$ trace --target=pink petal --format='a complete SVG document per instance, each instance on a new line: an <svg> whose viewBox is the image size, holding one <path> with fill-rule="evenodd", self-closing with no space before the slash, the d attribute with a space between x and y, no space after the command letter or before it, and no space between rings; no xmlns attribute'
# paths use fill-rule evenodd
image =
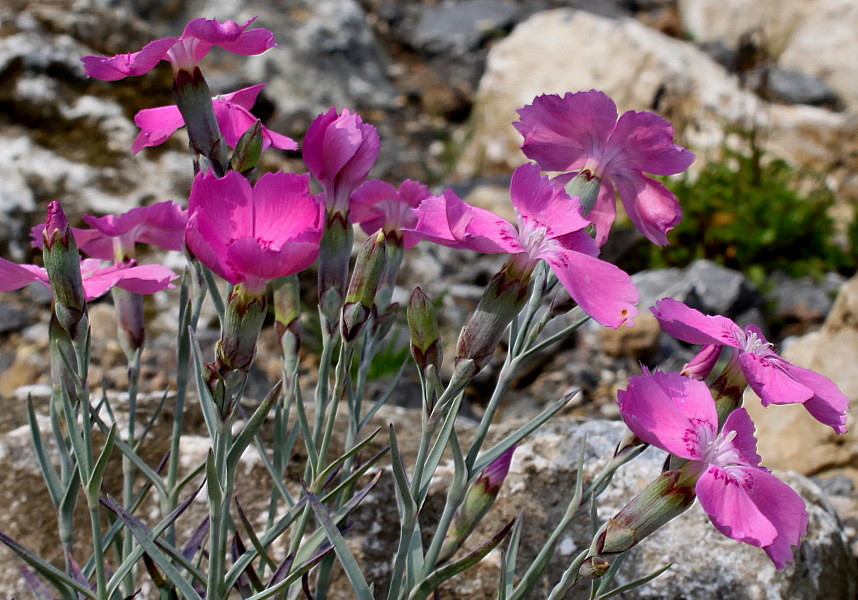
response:
<svg viewBox="0 0 858 600"><path fill-rule="evenodd" d="M713 468L702 476L696 487L701 504L717 529L729 537L764 549L769 557L779 570L793 559L792 546L798 546L807 529L807 514L804 501L794 490L763 469L747 467L733 467L731 474L741 470L741 483L725 475L722 470Z"/></svg>
<svg viewBox="0 0 858 600"><path fill-rule="evenodd" d="M177 106L172 105L140 110L134 117L134 122L141 130L132 145L132 150L136 155L142 148L159 145L164 142L178 129L184 126L184 120Z"/></svg>
<svg viewBox="0 0 858 600"><path fill-rule="evenodd" d="M368 180L361 184L354 192L350 200L350 217L353 222L361 224L367 234L371 234L382 228L385 216L383 211L378 207L379 203L386 200L393 201L398 200L399 192L392 184L379 180Z"/></svg>
<svg viewBox="0 0 858 600"><path fill-rule="evenodd" d="M214 19L197 18L187 24L182 34L181 39L195 38L205 43L199 46L208 46L215 45L235 54L246 55L254 55L259 54L276 45L272 34L268 29L259 28L246 31L247 27L256 20L255 16L242 25L230 20L221 22ZM198 53L195 60L199 61L202 57Z"/></svg>
<svg viewBox="0 0 858 600"><path fill-rule="evenodd" d="M631 324L638 311L636 305L639 298L639 293L628 274L612 264L582 253L569 250L557 244L554 249L541 252L539 256L551 265L554 272L565 288L584 311L602 325L613 328Z"/></svg>
<svg viewBox="0 0 858 600"><path fill-rule="evenodd" d="M591 160L598 160L601 156L609 135L617 122L617 112L615 103L602 92L591 90L586 92L568 93L562 98L557 95L543 95L534 99L533 103L518 110L521 120L513 124L524 137L522 149L526 156L536 161L544 171L569 171L578 170Z"/></svg>
<svg viewBox="0 0 858 600"><path fill-rule="evenodd" d="M213 109L225 141L228 146L235 148L243 134L259 120L244 107L216 98L213 101ZM261 130L262 138L262 149L264 150L271 146L286 150L297 150L297 143L287 137L273 132L262 126Z"/></svg>
<svg viewBox="0 0 858 600"><path fill-rule="evenodd" d="M103 235L112 237L131 236L129 243L145 243L169 250L182 250L184 230L187 220L187 212L177 204L171 201L163 201L152 205L134 208L119 216L108 215L101 217L86 215L82 217L85 222Z"/></svg>
<svg viewBox="0 0 858 600"><path fill-rule="evenodd" d="M120 80L126 77L142 75L153 69L160 61L165 59L168 51L178 42L179 38L165 38L149 42L140 52L132 53L118 54L112 57L96 56L88 56L81 58L86 74L97 79L108 81Z"/></svg>
<svg viewBox="0 0 858 600"><path fill-rule="evenodd" d="M615 189L609 179L602 179L600 187L596 201L589 213L585 217L594 225L596 233L595 240L599 247L602 247L607 241L613 223L616 218L616 194Z"/></svg>
<svg viewBox="0 0 858 600"><path fill-rule="evenodd" d="M703 382L684 377L674 372L656 372L651 374L646 370L643 375L630 377L627 389L618 391L617 398L620 411L624 421L632 432L644 441L677 456L691 460L700 460L707 442L715 438L717 427L717 414L709 389Z"/></svg>
<svg viewBox="0 0 858 600"><path fill-rule="evenodd" d="M239 106L247 110L251 110L255 104L259 94L266 85L267 84L258 84L229 93L219 95L214 99L220 100L226 103Z"/></svg>
<svg viewBox="0 0 858 600"><path fill-rule="evenodd" d="M663 247L669 243L666 234L681 222L682 211L674 195L662 184L635 171L624 170L612 172L611 176L628 215L639 231L652 242Z"/></svg>
<svg viewBox="0 0 858 600"><path fill-rule="evenodd" d="M156 264L135 266L120 265L92 268L93 264L83 260L81 268L86 301L91 301L107 293L112 287L116 286L129 291L142 294L150 294L171 287L170 281L175 280L178 276L165 266Z"/></svg>
<svg viewBox="0 0 858 600"><path fill-rule="evenodd" d="M13 291L24 287L34 281L37 281L46 287L50 287L49 281L45 270L34 265L22 265L0 258L0 291Z"/></svg>
<svg viewBox="0 0 858 600"><path fill-rule="evenodd" d="M846 411L848 407L849 400L833 381L814 371L787 363L784 367L789 375L797 381L812 390L813 397L804 402L805 409L817 420L824 424L832 427L839 435L847 432L846 423Z"/></svg>
<svg viewBox="0 0 858 600"><path fill-rule="evenodd" d="M732 447L738 454L739 462L744 465L754 467L759 466L761 459L757 452L756 440L754 436L755 430L754 424L746 410L743 408L738 408L730 413L725 421L722 432L735 432L735 436L730 443Z"/></svg>
<svg viewBox="0 0 858 600"><path fill-rule="evenodd" d="M685 171L693 162L695 157L692 152L675 144L673 128L669 122L652 112L643 112L627 111L619 119L609 141L609 145L616 148L616 155L611 161L611 169L628 169L660 175L671 175Z"/></svg>
<svg viewBox="0 0 858 600"><path fill-rule="evenodd" d="M727 469L712 464L696 483L696 492L702 508L708 514L713 525L723 534L735 540L761 547L771 545L779 535L775 526L761 510L750 493L750 489L756 484L755 472L771 476L764 470L758 468L734 466Z"/></svg>
<svg viewBox="0 0 858 600"><path fill-rule="evenodd" d="M708 316L671 298L665 298L657 302L655 306L650 309L659 322L663 330L676 339L693 344L721 344L737 348L741 347L737 340L737 335L744 335L739 327L731 320L722 316Z"/></svg>
<svg viewBox="0 0 858 600"><path fill-rule="evenodd" d="M326 177L325 164L325 132L338 115L335 107L331 107L328 111L317 116L310 125L305 135L302 148L302 153L303 159L308 169L318 181L322 181Z"/></svg>
<svg viewBox="0 0 858 600"><path fill-rule="evenodd" d="M782 404L803 403L814 396L813 390L791 377L785 369L787 363L778 357L763 357L751 352L742 352L739 356L740 365L749 385L760 398L764 406L771 404Z"/></svg>
<svg viewBox="0 0 858 600"><path fill-rule="evenodd" d="M268 280L300 272L312 265L318 256L319 250L319 242L289 242L280 249L276 249L262 246L256 240L245 238L237 240L230 245L226 259L234 271L241 274L242 279L254 277L259 279Z"/></svg>
<svg viewBox="0 0 858 600"><path fill-rule="evenodd" d="M531 220L540 226L545 227L549 237L555 237L583 229L589 225L588 221L580 215L580 203L568 195L561 186L552 184L548 177L540 175L540 169L536 164L528 163L517 168L512 175L510 185L510 194L512 203L520 217Z"/></svg>
<svg viewBox="0 0 858 600"><path fill-rule="evenodd" d="M488 211L465 203L452 190L446 189L442 195L431 196L422 202L415 212L418 219L413 231L422 238L442 245L484 253L518 253L525 250L518 239L518 233L510 223Z"/></svg>
<svg viewBox="0 0 858 600"><path fill-rule="evenodd" d="M209 221L201 222L202 210L191 215L185 233L185 243L193 256L223 279L234 285L242 282L242 277L226 261L228 249L231 241L227 234L226 239L213 240L214 236L211 232L213 230L228 234L228 230L206 227Z"/></svg>
<svg viewBox="0 0 858 600"><path fill-rule="evenodd" d="M253 239L263 241L274 249L279 250L291 240L312 230L317 236L315 241L318 242L322 235L324 206L309 192L309 174L277 173L266 173L256 183L253 189L253 205L255 225Z"/></svg>

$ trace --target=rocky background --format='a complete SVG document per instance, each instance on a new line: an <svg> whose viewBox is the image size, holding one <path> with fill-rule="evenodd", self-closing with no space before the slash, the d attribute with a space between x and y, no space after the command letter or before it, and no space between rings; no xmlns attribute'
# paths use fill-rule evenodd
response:
<svg viewBox="0 0 858 600"><path fill-rule="evenodd" d="M177 34L190 18L202 16L241 20L259 14L258 25L272 30L280 46L263 56L246 59L213 50L203 67L216 94L263 81L269 83L255 109L267 126L300 140L313 117L331 105L353 107L381 130L383 152L372 176L397 182L410 176L436 187L451 185L473 203L504 213L509 172L524 160L514 128L515 110L539 94L601 88L624 110L654 110L675 122L682 143L698 153L694 170L747 142L733 131L756 129L763 150L797 168L820 173L837 200L832 213L845 228L858 198L858 6L855 0L294 0L5 0L0 7L0 256L30 262L28 229L43 219L46 202L59 198L70 216L119 212L161 199L185 199L192 174L181 134L165 146L130 155L136 110L169 103L169 69L114 84L85 79L78 57L135 50L151 39ZM858 589L858 433L837 437L789 406L763 410L749 398L765 464L785 474L810 504L810 533L793 566L777 575L763 553L720 537L695 508L639 548L627 564L624 582L675 560L671 574L628 596L636 598L854 598ZM483 533L527 508L526 548L531 549L561 512L574 480L574 462L582 434L589 433L588 475L622 435L613 401L616 388L643 365L678 368L691 351L664 335L643 310L635 329L616 332L587 328L533 362L506 397L501 430L572 391L583 391L558 420L517 451L509 481ZM682 268L637 273L644 309L663 295L764 328L787 359L827 375L853 400L858 396L858 283L832 271L821 280L780 278L764 294L740 273L702 259ZM44 412L48 377L46 355L48 295L38 288L0 298L0 530L54 557L53 521L29 445L24 406L28 393ZM421 283L432 297L444 296L443 318L450 342L499 261L420 246L411 256L401 295ZM150 335L143 376L145 392L169 389L174 367L175 295L161 294L149 300ZM389 537L384 484L367 502L352 530L356 548L380 583L388 572ZM124 359L116 340L112 308L108 301L94 304L93 384L117 395L125 381ZM603 517L657 472L663 458L652 450L619 480L606 501ZM445 598L492 598L498 560L489 557L474 574L445 589ZM274 334L266 329L253 389L258 396L277 378ZM12 554L0 547L0 597L27 597ZM408 426L415 421L412 382L376 420ZM588 537L582 527L563 540L553 567L556 574ZM491 370L470 389L464 432L490 385ZM270 168L303 169L294 152L268 157ZM188 461L201 448L189 416ZM201 328L201 341L212 343L218 334L212 318ZM258 462L248 462L247 478L264 477Z"/></svg>

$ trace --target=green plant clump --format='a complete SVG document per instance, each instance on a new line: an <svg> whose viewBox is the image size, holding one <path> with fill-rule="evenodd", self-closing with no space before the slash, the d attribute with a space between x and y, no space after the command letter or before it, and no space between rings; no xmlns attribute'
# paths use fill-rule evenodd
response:
<svg viewBox="0 0 858 600"><path fill-rule="evenodd" d="M763 160L763 153L752 143L752 152L748 155L726 150L724 160L707 164L695 181L685 178L665 182L683 206L683 220L669 235L671 245L659 249L649 244L640 244L636 254L642 268L683 267L699 257L709 259L727 267L742 271L759 285L774 271L782 271L792 277L807 275L817 278L830 271L848 272L854 269L854 260L849 251L836 243L834 222L828 213L835 196L820 182L808 194L797 191L798 173L781 159ZM856 234L849 239L858 239L858 228Z"/></svg>

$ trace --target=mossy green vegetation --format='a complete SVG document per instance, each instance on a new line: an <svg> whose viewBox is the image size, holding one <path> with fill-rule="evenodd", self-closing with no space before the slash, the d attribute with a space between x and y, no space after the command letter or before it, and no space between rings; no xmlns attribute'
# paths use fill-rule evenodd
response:
<svg viewBox="0 0 858 600"><path fill-rule="evenodd" d="M855 249L858 238L858 225L853 224L848 235L848 245L837 239L835 223L829 212L836 198L818 176L812 177L799 172L783 161L766 155L751 139L751 151L747 153L725 150L723 160L707 163L695 179L686 177L664 181L683 207L683 220L669 235L670 245L660 249L643 240L627 255L626 268L684 267L695 259L704 258L743 272L758 284L764 283L767 276L778 270L792 277L808 275L818 278L827 272L835 271L848 275L855 271L855 258L849 246Z"/></svg>

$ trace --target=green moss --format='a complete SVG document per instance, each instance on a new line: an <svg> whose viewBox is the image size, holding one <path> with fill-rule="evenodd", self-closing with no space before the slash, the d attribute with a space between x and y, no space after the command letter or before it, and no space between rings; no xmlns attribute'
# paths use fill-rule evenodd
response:
<svg viewBox="0 0 858 600"><path fill-rule="evenodd" d="M683 221L669 234L670 246L659 248L644 240L630 253L625 266L633 270L644 268L682 267L699 258L706 258L728 267L745 272L755 283L762 284L768 275L778 269L793 277L808 275L819 278L828 271L855 272L855 261L850 252L835 243L835 227L829 212L835 198L818 177L807 193L797 191L801 180L807 185L808 179L781 160L767 158L749 135L752 150L748 155L726 150L722 161L708 163L694 182L687 178L665 182L678 199L683 209ZM853 225L852 240L858 240L858 225Z"/></svg>

